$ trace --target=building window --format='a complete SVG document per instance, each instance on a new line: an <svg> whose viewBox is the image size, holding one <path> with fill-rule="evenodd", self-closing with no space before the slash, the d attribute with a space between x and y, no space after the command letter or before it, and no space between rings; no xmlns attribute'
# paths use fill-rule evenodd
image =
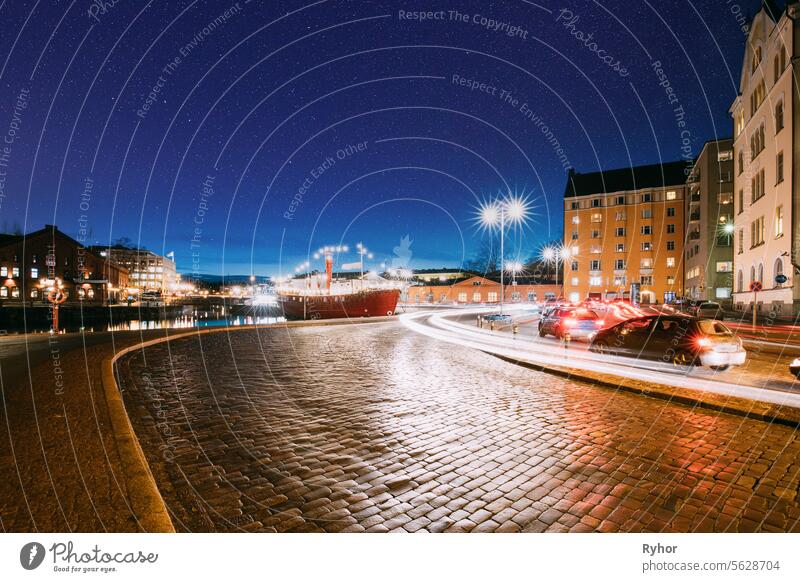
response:
<svg viewBox="0 0 800 582"><path fill-rule="evenodd" d="M738 154L738 174L740 175L743 173L744 169L744 162L743 153L741 149Z"/></svg>
<svg viewBox="0 0 800 582"><path fill-rule="evenodd" d="M12 298L19 298L20 294L19 288L15 286L11 288L11 294Z"/></svg>
<svg viewBox="0 0 800 582"><path fill-rule="evenodd" d="M744 240L743 236L744 230L740 228L738 232L738 252L739 254L743 253L744 245Z"/></svg>
<svg viewBox="0 0 800 582"><path fill-rule="evenodd" d="M580 220L578 216L573 216L572 219L572 223L575 224L579 224Z"/></svg>
<svg viewBox="0 0 800 582"><path fill-rule="evenodd" d="M760 46L754 48L751 63L751 73L756 71L762 59L762 50Z"/></svg>
<svg viewBox="0 0 800 582"><path fill-rule="evenodd" d="M648 225L643 225L645 226L641 226L641 234L644 235L651 235L652 233L652 226Z"/></svg>
<svg viewBox="0 0 800 582"><path fill-rule="evenodd" d="M479 292L474 292L472 298L473 302L480 302L481 300L481 293Z"/></svg>
<svg viewBox="0 0 800 582"><path fill-rule="evenodd" d="M675 224L668 224L667 227L667 233L670 234L674 234L675 232Z"/></svg>
<svg viewBox="0 0 800 582"><path fill-rule="evenodd" d="M617 243L616 246L616 252L625 252L625 248L624 243Z"/></svg>
<svg viewBox="0 0 800 582"><path fill-rule="evenodd" d="M458 296L458 300L459 302L466 303L467 301L467 293L465 292L459 292Z"/></svg>
<svg viewBox="0 0 800 582"><path fill-rule="evenodd" d="M8 275L8 269L6 266L2 266L1 268L0 266L0 277L6 278Z"/></svg>
<svg viewBox="0 0 800 582"><path fill-rule="evenodd" d="M39 275L39 272L38 267L32 267L30 270L30 275L32 279L37 279Z"/></svg>
<svg viewBox="0 0 800 582"><path fill-rule="evenodd" d="M780 100L775 107L775 128L776 134L780 132L784 127L784 107L783 100Z"/></svg>
<svg viewBox="0 0 800 582"><path fill-rule="evenodd" d="M650 193L643 193L641 199L643 203L651 202L652 198L652 194Z"/></svg>
<svg viewBox="0 0 800 582"><path fill-rule="evenodd" d="M743 280L743 274L742 270L739 270L737 276L737 290L738 292L742 292L744 287Z"/></svg>
<svg viewBox="0 0 800 582"><path fill-rule="evenodd" d="M627 279L624 275L619 277L615 277L614 280L614 286L617 287L624 287L626 284Z"/></svg>
<svg viewBox="0 0 800 582"><path fill-rule="evenodd" d="M775 223L774 227L775 233L775 237L778 238L783 236L783 209L782 205L778 205L775 210Z"/></svg>
<svg viewBox="0 0 800 582"><path fill-rule="evenodd" d="M765 195L765 176L764 169L761 169L751 180L751 202L753 203Z"/></svg>
<svg viewBox="0 0 800 582"><path fill-rule="evenodd" d="M600 213L593 213L591 216L591 222L595 223L600 222L602 222L602 214Z"/></svg>
<svg viewBox="0 0 800 582"><path fill-rule="evenodd" d="M598 230L592 230L591 233L591 238L594 239L599 239L600 237L600 231Z"/></svg>
<svg viewBox="0 0 800 582"><path fill-rule="evenodd" d="M0 297L8 297L8 287L4 286L2 287L0 287Z"/></svg>
<svg viewBox="0 0 800 582"><path fill-rule="evenodd" d="M760 263L758 269L758 281L763 282L764 278L764 276L763 278L764 272L763 263Z"/></svg>
<svg viewBox="0 0 800 582"><path fill-rule="evenodd" d="M741 213L744 211L744 193L743 189L740 189L738 193L738 199L739 205L738 212Z"/></svg>
<svg viewBox="0 0 800 582"><path fill-rule="evenodd" d="M764 243L764 217L762 216L751 222L751 248L760 245Z"/></svg>
<svg viewBox="0 0 800 582"><path fill-rule="evenodd" d="M725 273L732 272L733 268L733 261L716 261L716 273Z"/></svg>
<svg viewBox="0 0 800 582"><path fill-rule="evenodd" d="M578 240L579 236L579 235L578 231L572 231L571 235L571 239L574 240Z"/></svg>
<svg viewBox="0 0 800 582"><path fill-rule="evenodd" d="M675 215L675 208L673 207L668 207L667 210L667 217L674 217Z"/></svg>
<svg viewBox="0 0 800 582"><path fill-rule="evenodd" d="M590 263L590 270L593 271L598 271L602 268L600 267L601 263L600 260L591 260Z"/></svg>
<svg viewBox="0 0 800 582"><path fill-rule="evenodd" d="M774 276L773 280L779 276L783 274L783 262L781 257L776 259L774 266ZM781 284L775 281L776 286L781 286Z"/></svg>
<svg viewBox="0 0 800 582"><path fill-rule="evenodd" d="M31 290L30 295L31 298L34 299L38 298L39 292L38 294L38 289L35 288Z"/></svg>
<svg viewBox="0 0 800 582"><path fill-rule="evenodd" d="M733 196L731 192L722 192L718 194L718 203L721 205L727 205L733 203Z"/></svg>
<svg viewBox="0 0 800 582"><path fill-rule="evenodd" d="M753 91L750 96L750 113L751 117L753 116L763 102L766 94L763 78Z"/></svg>
<svg viewBox="0 0 800 582"><path fill-rule="evenodd" d="M640 267L644 269L649 269L653 267L653 262L652 258L645 258L641 259Z"/></svg>
<svg viewBox="0 0 800 582"><path fill-rule="evenodd" d="M616 204L619 205L624 205L625 203L625 196L617 196L616 199Z"/></svg>
<svg viewBox="0 0 800 582"><path fill-rule="evenodd" d="M602 277L598 276L594 276L590 277L589 282L590 286L601 286L602 284Z"/></svg>
<svg viewBox="0 0 800 582"><path fill-rule="evenodd" d="M718 162L729 161L733 159L733 151L731 150L719 150L717 156Z"/></svg>
<svg viewBox="0 0 800 582"><path fill-rule="evenodd" d="M579 209L579 202L571 202L571 208L572 210L576 210Z"/></svg>
<svg viewBox="0 0 800 582"><path fill-rule="evenodd" d="M12 270L12 277L17 278L15 277L19 277L20 272L19 267L13 267Z"/></svg>
<svg viewBox="0 0 800 582"><path fill-rule="evenodd" d="M579 283L579 278L577 277L572 277L571 282L571 283L573 286L577 286Z"/></svg>
<svg viewBox="0 0 800 582"><path fill-rule="evenodd" d="M625 265L625 260L621 259L616 259L615 262L614 268L617 270L623 270L626 268Z"/></svg>
<svg viewBox="0 0 800 582"><path fill-rule="evenodd" d="M652 218L652 210L650 209L644 209L646 210L642 210L642 218L644 219L648 219Z"/></svg>
<svg viewBox="0 0 800 582"><path fill-rule="evenodd" d="M784 155L782 151L777 154L776 159L776 184L783 182L784 178Z"/></svg>
<svg viewBox="0 0 800 582"><path fill-rule="evenodd" d="M667 250L675 250L675 241L668 241L667 240L666 245Z"/></svg>
<svg viewBox="0 0 800 582"><path fill-rule="evenodd" d="M650 275L644 275L640 276L640 284L643 286L652 286L653 282L653 277Z"/></svg>
<svg viewBox="0 0 800 582"><path fill-rule="evenodd" d="M668 285L674 285L675 283L675 277L673 276L667 276L666 280Z"/></svg>
<svg viewBox="0 0 800 582"><path fill-rule="evenodd" d="M665 199L668 201L676 200L677 199L677 195L676 191L668 191L667 190Z"/></svg>
<svg viewBox="0 0 800 582"><path fill-rule="evenodd" d="M774 82L777 83L782 73L786 66L786 53L785 48L782 44L778 52L774 58Z"/></svg>
<svg viewBox="0 0 800 582"><path fill-rule="evenodd" d="M624 237L626 233L625 228L623 227L617 227L615 230L615 236L618 237Z"/></svg>
<svg viewBox="0 0 800 582"><path fill-rule="evenodd" d="M571 264L571 270L574 271L578 271L579 269L578 261L572 261Z"/></svg>
<svg viewBox="0 0 800 582"><path fill-rule="evenodd" d="M595 208L601 206L601 199L593 199L591 202L591 207Z"/></svg>
<svg viewBox="0 0 800 582"><path fill-rule="evenodd" d="M696 266L687 271L686 276L687 279L693 279L700 276L700 266Z"/></svg>
<svg viewBox="0 0 800 582"><path fill-rule="evenodd" d="M618 221L624 221L626 217L625 213L623 212L617 212L615 215L615 220Z"/></svg>
<svg viewBox="0 0 800 582"><path fill-rule="evenodd" d="M497 293L495 292L488 292L487 297L487 301L489 302L493 302L497 301Z"/></svg>
<svg viewBox="0 0 800 582"><path fill-rule="evenodd" d="M667 257L666 262L666 266L669 267L675 267L675 258L673 257Z"/></svg>
<svg viewBox="0 0 800 582"><path fill-rule="evenodd" d="M641 251L651 251L653 250L653 246L651 242L642 242L641 245Z"/></svg>

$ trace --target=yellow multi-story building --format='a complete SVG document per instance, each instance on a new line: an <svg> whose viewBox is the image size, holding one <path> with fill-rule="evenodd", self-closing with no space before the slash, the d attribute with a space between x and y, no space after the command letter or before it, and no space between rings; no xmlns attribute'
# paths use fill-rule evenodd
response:
<svg viewBox="0 0 800 582"><path fill-rule="evenodd" d="M568 300L624 298L650 304L667 302L682 295L683 287L684 211L687 174L692 165L679 161L583 174L570 171L564 197L564 241L561 255L564 265L564 293Z"/></svg>

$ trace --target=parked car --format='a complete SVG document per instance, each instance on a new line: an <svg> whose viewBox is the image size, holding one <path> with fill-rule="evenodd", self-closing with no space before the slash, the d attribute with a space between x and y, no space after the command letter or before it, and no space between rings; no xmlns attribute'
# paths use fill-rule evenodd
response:
<svg viewBox="0 0 800 582"><path fill-rule="evenodd" d="M600 330L593 336L590 351L615 355L625 355L665 361L681 366L697 364L719 370L724 370L731 366L741 365L745 362L746 354L741 341L727 326L716 320L677 315L673 316L656 315L634 318L605 329Z"/></svg>
<svg viewBox="0 0 800 582"><path fill-rule="evenodd" d="M603 325L603 321L594 310L579 308L568 308L560 307L541 317L539 323L539 335L543 337L549 334L561 340L568 334L571 340L589 340L592 336Z"/></svg>
<svg viewBox="0 0 800 582"><path fill-rule="evenodd" d="M702 302L692 307L692 314L700 318L706 318L711 319L724 320L724 312L720 304L713 302Z"/></svg>
<svg viewBox="0 0 800 582"><path fill-rule="evenodd" d="M512 320L511 316L506 314L491 314L483 316L483 320L489 322L495 321L496 322L511 322Z"/></svg>

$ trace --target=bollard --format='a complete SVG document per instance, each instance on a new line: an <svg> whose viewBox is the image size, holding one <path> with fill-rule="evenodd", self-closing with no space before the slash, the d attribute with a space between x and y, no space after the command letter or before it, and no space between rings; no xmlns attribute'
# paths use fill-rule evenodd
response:
<svg viewBox="0 0 800 582"><path fill-rule="evenodd" d="M569 333L568 332L564 334L564 342L565 356L566 358L566 354L569 347L569 343L571 342L571 337Z"/></svg>
<svg viewBox="0 0 800 582"><path fill-rule="evenodd" d="M512 328L513 335L516 337L516 336L519 332L519 325L515 323Z"/></svg>
<svg viewBox="0 0 800 582"><path fill-rule="evenodd" d="M477 320L476 324L478 328L482 327L482 319L480 315L478 315L476 319L478 319Z"/></svg>
<svg viewBox="0 0 800 582"><path fill-rule="evenodd" d="M493 319L490 323L490 328L493 332L495 328L495 323Z"/></svg>

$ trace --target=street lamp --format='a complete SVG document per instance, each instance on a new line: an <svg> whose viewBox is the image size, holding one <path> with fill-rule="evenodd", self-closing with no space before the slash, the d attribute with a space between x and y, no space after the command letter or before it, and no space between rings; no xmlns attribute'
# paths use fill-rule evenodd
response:
<svg viewBox="0 0 800 582"><path fill-rule="evenodd" d="M500 314L503 315L504 293L504 274L505 268L504 245L505 230L507 226L520 226L526 223L530 211L528 199L517 196L509 196L501 199L491 200L482 204L478 209L478 220L482 227L490 230L499 229L500 233L500 282L501 286L500 307Z"/></svg>
<svg viewBox="0 0 800 582"><path fill-rule="evenodd" d="M556 287L559 283L559 264L564 263L574 255L577 253L572 249L566 246L561 246L557 247L549 246L543 249L541 253L541 258L546 264L555 265L556 271Z"/></svg>
<svg viewBox="0 0 800 582"><path fill-rule="evenodd" d="M359 260L360 268L360 274L362 282L362 286L363 288L364 266L364 255L369 259L373 259L374 255L370 252L368 250L363 244L359 242L356 246L356 249L360 256L360 262Z"/></svg>
<svg viewBox="0 0 800 582"><path fill-rule="evenodd" d="M510 261L506 266L506 271L512 274L512 285L516 285L516 278L517 274L522 272L524 268L521 262L517 260Z"/></svg>

